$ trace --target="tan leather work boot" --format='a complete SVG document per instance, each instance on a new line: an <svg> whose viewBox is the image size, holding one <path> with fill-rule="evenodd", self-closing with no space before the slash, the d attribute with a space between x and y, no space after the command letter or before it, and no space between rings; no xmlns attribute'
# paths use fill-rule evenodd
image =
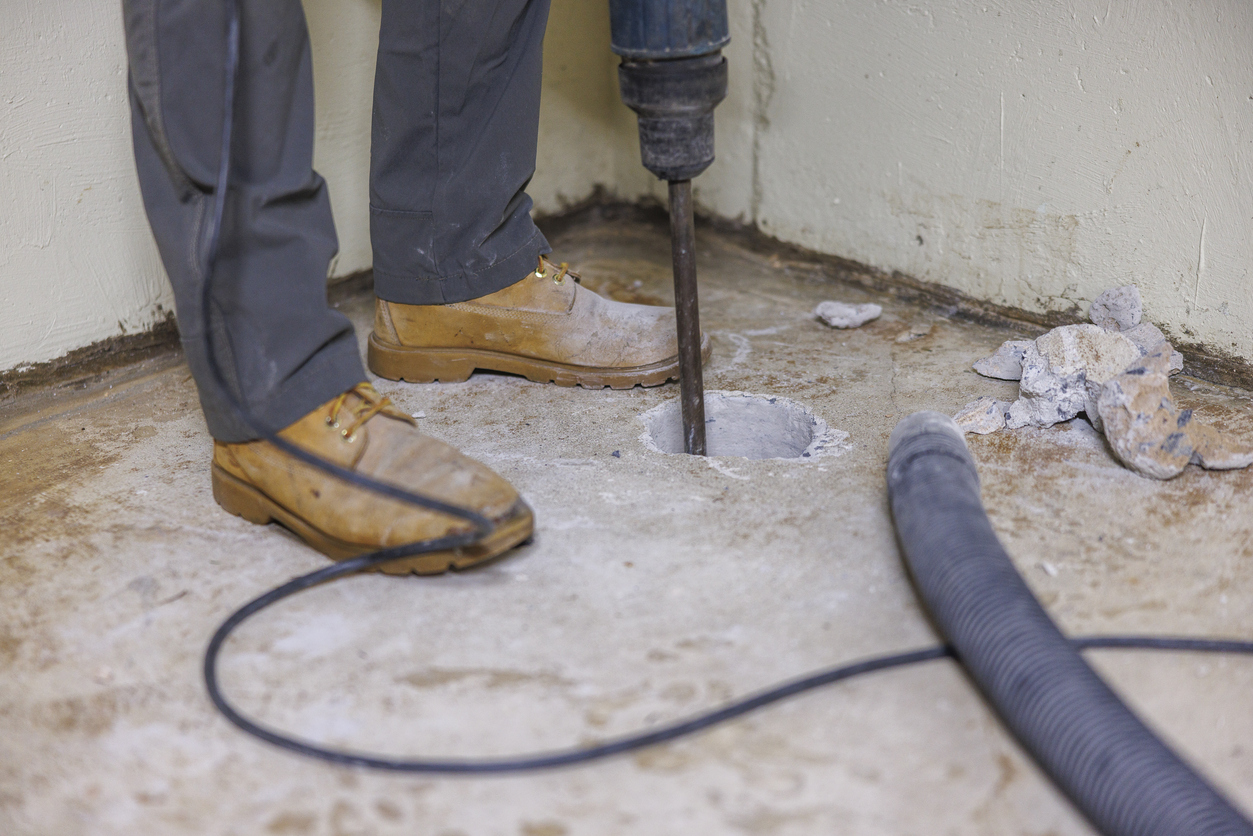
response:
<svg viewBox="0 0 1253 836"><path fill-rule="evenodd" d="M472 565L496 556L529 538L533 528L533 512L508 482L487 467L463 455L450 446L419 433L413 420L365 382L318 408L279 433L281 437L337 465L424 496L477 512L495 523L495 530L479 543L454 550L420 555L381 566L380 570L392 574L428 574ZM473 530L471 523L348 484L283 452L266 440L238 443L215 442L212 469L213 495L225 510L261 525L275 520L298 535L312 547L337 560L384 548Z"/></svg>
<svg viewBox="0 0 1253 836"><path fill-rule="evenodd" d="M537 269L515 284L494 293L470 301L441 305L410 305L376 300L376 317L368 348L368 365L373 372L390 380L462 382L477 369L520 374L535 382L552 382L566 386L627 388L658 385L678 376L678 352L674 309L625 303L605 299L580 285L576 274L541 257ZM709 357L710 344L707 335L702 342L702 360Z"/></svg>

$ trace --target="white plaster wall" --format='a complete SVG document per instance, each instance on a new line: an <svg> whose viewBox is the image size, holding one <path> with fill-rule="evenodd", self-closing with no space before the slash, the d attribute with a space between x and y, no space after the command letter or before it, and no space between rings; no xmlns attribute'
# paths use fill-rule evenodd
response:
<svg viewBox="0 0 1253 836"><path fill-rule="evenodd" d="M313 52L317 126L315 137L314 168L327 180L340 250L330 268L331 277L343 277L372 266L372 253L369 240L368 186L372 96L380 14L380 0L304 0Z"/></svg>
<svg viewBox="0 0 1253 836"><path fill-rule="evenodd" d="M731 92L718 111L718 162L696 183L697 200L710 211L751 221L779 238L947 285L992 302L1037 311L1084 306L1105 287L1134 280L1141 286L1149 316L1173 333L1253 360L1253 295L1246 282L1253 259L1253 61L1253 6L1241 0L1180 2L892 0L732 0ZM0 354L0 370L54 358L103 338L148 327L171 307L169 289L142 212L131 159L119 2L4 0L0 4ZM555 0L547 41L539 162L531 191L540 212L558 211L602 186L624 198L663 193L639 165L633 117L618 101L604 5L600 0ZM367 194L369 114L380 0L305 0L314 46L318 115L316 166L328 178L342 247L331 274L346 275L369 265Z"/></svg>
<svg viewBox="0 0 1253 836"><path fill-rule="evenodd" d="M0 4L0 168L0 369L53 358L102 338L147 328L172 307L172 297L148 230L134 177L126 96L126 60L121 34L120 3L91 0L3 0Z"/></svg>
<svg viewBox="0 0 1253 836"><path fill-rule="evenodd" d="M143 212L132 157L120 2L91 0L1 0L0 11L0 169L0 371L48 360L99 340L148 328L173 309L172 294ZM369 114L379 11L378 0L308 0L307 10L314 41L319 122L315 163L328 179L342 248L331 270L336 277L370 266L367 207Z"/></svg>
<svg viewBox="0 0 1253 836"><path fill-rule="evenodd" d="M648 191L653 177L639 165L635 115L621 104L618 92L617 59L610 51L608 0L553 0L546 36L540 129L536 174L527 190L540 213L555 213L587 197L596 185L625 199L633 199Z"/></svg>
<svg viewBox="0 0 1253 836"><path fill-rule="evenodd" d="M1242 0L1196 2L1080 0L1061 2L934 0L733 0L732 95L719 113L719 160L701 181L700 199L712 211L751 220L781 239L957 288L984 300L1034 311L1084 308L1104 288L1131 282L1141 286L1148 316L1178 336L1253 359L1253 292L1248 285L1253 248L1253 6Z"/></svg>

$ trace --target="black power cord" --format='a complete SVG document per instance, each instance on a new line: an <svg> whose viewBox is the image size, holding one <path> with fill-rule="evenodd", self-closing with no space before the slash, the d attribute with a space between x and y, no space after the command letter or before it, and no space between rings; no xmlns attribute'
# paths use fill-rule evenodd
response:
<svg viewBox="0 0 1253 836"><path fill-rule="evenodd" d="M463 774L515 773L579 764L675 740L812 689L875 672L943 658L957 658L950 647L938 646L876 657L813 673L673 724L581 748L492 759L399 759L329 748L262 726L237 711L222 693L218 679L218 659L229 635L250 616L301 591L406 557L468 545L491 532L492 524L481 515L342 468L280 437L275 429L266 428L233 393L217 361L211 317L212 283L220 247L230 169L234 101L240 49L240 0L227 0L227 45L222 145L206 251L201 301L210 375L240 419L260 437L289 454L335 478L383 495L467 521L473 531L394 547L339 562L291 580L239 608L217 628L206 649L202 671L209 696L219 711L241 730L281 748L333 763L407 773ZM1099 636L1070 639L1077 649L1141 649L1253 654L1253 641L1137 636Z"/></svg>
<svg viewBox="0 0 1253 836"><path fill-rule="evenodd" d="M955 656L949 646L937 646L871 658L815 672L701 714L653 730L632 734L586 747L490 759L403 759L330 748L266 727L242 715L222 696L217 677L217 662L224 642L242 622L264 609L309 588L356 573L380 562L372 554L331 565L294 579L262 595L237 610L218 629L211 640L205 658L205 678L210 697L221 713L242 730L281 748L337 764L408 773L467 774L516 773L585 763L679 739L813 689L870 673ZM1135 636L1073 638L1072 643L1077 649L1143 649L1253 654L1253 642L1221 640Z"/></svg>

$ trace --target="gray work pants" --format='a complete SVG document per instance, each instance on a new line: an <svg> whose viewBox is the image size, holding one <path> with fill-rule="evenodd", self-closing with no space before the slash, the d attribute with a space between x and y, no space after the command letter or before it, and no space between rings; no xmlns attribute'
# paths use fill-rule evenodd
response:
<svg viewBox="0 0 1253 836"><path fill-rule="evenodd" d="M385 300L413 304L451 303L491 293L520 280L549 246L532 222L526 188L535 164L543 37L549 0L383 0L373 116L370 206L376 293ZM230 183L209 312L215 355L233 393L267 429L282 428L365 378L351 323L326 305L326 269L337 247L325 182L312 168L314 109L308 34L300 0L242 0L241 42ZM180 332L212 436L228 443L257 437L239 418L210 374L202 304L206 218L211 214L222 132L227 23L223 0L123 0L129 62L135 156L146 212L174 290Z"/></svg>

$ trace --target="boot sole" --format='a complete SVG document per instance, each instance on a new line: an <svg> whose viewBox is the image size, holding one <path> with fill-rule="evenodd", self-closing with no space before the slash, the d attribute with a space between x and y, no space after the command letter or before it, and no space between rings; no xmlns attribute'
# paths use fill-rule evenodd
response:
<svg viewBox="0 0 1253 836"><path fill-rule="evenodd" d="M501 372L520 375L534 382L589 388L629 389L637 385L648 387L660 385L679 376L678 356L657 363L627 368L577 366L482 349L422 348L399 346L381 341L372 332L368 341L368 365L371 371L383 378L417 383L442 382L464 382L477 370ZM702 361L709 357L710 341L709 336L704 334L701 347Z"/></svg>
<svg viewBox="0 0 1253 836"><path fill-rule="evenodd" d="M232 475L215 463L211 467L213 496L222 509L256 524L278 523L291 531L316 550L337 561L376 551L379 547L344 541L325 532L278 504L257 488ZM462 548L419 555L381 565L372 570L394 575L416 574L421 575L438 574L451 569L463 569L494 558L529 539L533 532L534 519L532 509L520 498L517 503L484 540Z"/></svg>

